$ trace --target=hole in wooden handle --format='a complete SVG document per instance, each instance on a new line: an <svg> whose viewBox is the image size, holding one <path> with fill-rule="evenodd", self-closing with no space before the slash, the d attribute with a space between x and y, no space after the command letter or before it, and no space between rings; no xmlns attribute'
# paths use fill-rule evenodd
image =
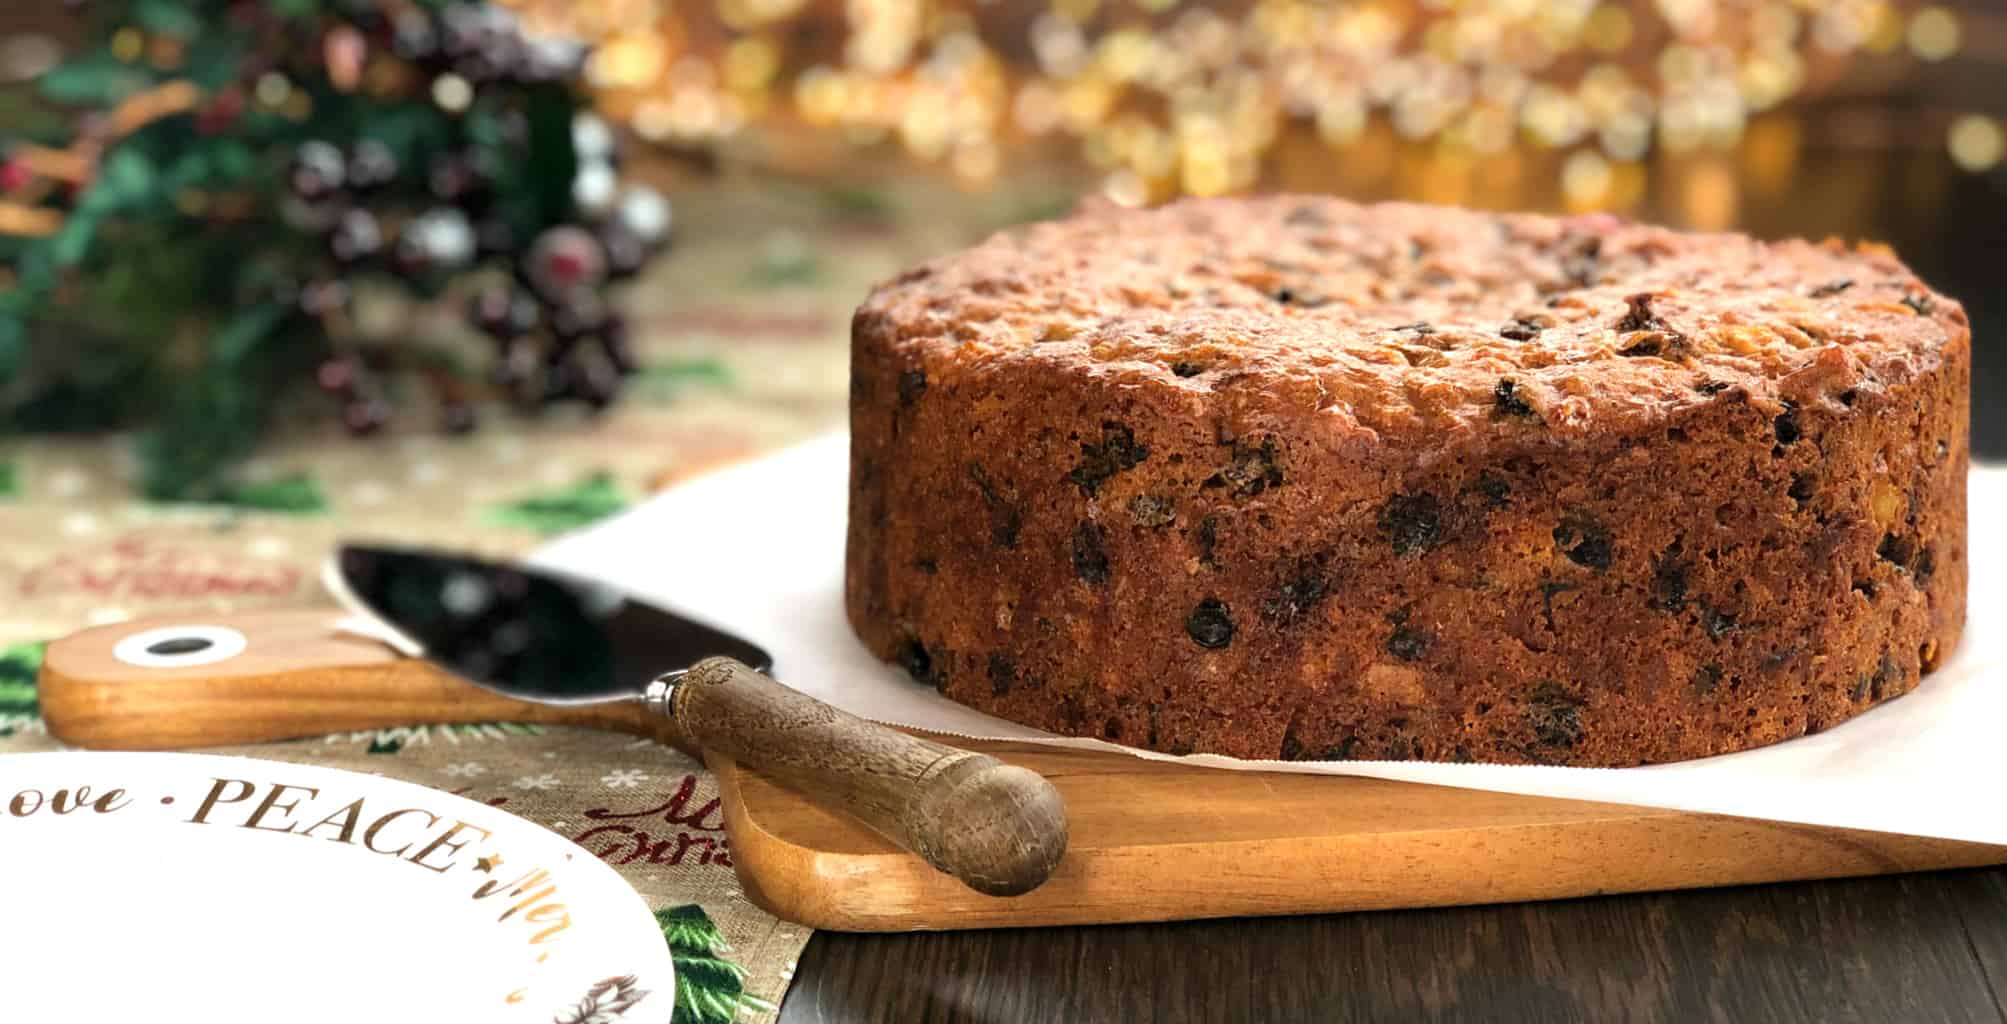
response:
<svg viewBox="0 0 2007 1024"><path fill-rule="evenodd" d="M188 624L149 629L121 638L112 651L119 661L139 668L182 668L218 663L237 656L247 648L248 642L244 634L236 629L216 625Z"/></svg>

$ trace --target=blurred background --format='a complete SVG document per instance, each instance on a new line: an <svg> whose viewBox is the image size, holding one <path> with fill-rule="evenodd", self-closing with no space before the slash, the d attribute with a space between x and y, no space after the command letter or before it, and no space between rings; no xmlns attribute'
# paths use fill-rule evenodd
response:
<svg viewBox="0 0 2007 1024"><path fill-rule="evenodd" d="M166 0L0 0L0 751L54 749L37 715L42 642L84 627L154 615L324 604L318 569L336 542L375 539L514 557L697 474L841 427L847 417L849 316L875 282L1004 227L1061 214L1085 194L1129 204L1280 189L1554 212L1602 210L1692 228L1887 241L1931 284L1964 302L1975 325L1975 449L2007 460L2007 358L2007 0ZM257 754L394 774L532 816L611 860L650 901L678 963L677 1021L770 1020L808 935L740 899L702 766L619 737L494 724L369 730L257 749Z"/></svg>
<svg viewBox="0 0 2007 1024"><path fill-rule="evenodd" d="M123 575L108 605L77 566L188 563L132 546L130 528L208 530L285 520L229 542L233 552L308 550L338 529L514 547L617 509L692 473L842 425L849 313L875 280L1003 227L1061 213L1086 193L1129 204L1276 189L1546 211L1604 210L1694 228L1887 241L1932 284L1965 302L1977 329L1976 444L1982 456L2007 456L2007 417L1986 400L2007 384L1990 340L2007 313L2007 2L1885 0L675 0L15 0L0 10L0 500L30 534L62 538L58 550L0 551L22 598L61 596L108 618L144 601Z"/></svg>

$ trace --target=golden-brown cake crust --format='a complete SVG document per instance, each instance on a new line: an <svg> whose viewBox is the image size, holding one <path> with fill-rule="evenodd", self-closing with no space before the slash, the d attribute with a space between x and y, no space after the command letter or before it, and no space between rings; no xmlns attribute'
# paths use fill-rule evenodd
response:
<svg viewBox="0 0 2007 1024"><path fill-rule="evenodd" d="M1396 758L1624 766L1728 752L1820 730L1910 689L1954 647L1964 618L1970 328L1961 307L1922 284L1886 249L1681 233L1598 215L1568 219L1281 197L1186 202L1143 212L1098 205L925 265L877 289L853 321L852 459L846 597L850 622L871 649L961 702L1030 725L1162 750L1266 758Z"/></svg>

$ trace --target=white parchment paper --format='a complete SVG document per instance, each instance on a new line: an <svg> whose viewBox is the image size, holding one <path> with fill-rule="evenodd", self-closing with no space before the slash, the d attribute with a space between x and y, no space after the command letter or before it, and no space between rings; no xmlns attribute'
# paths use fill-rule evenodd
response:
<svg viewBox="0 0 2007 1024"><path fill-rule="evenodd" d="M1460 787L1691 810L1823 825L2007 844L2007 563L2007 547L1990 528L2007 518L2007 469L1976 469L1970 480L1972 600L1963 644L1912 693L1818 734L1747 752L1669 765L1616 769L1383 762L1267 762L1202 755L1179 758L1093 740L1063 738L988 716L948 700L871 656L847 627L841 602L848 438L838 434L692 481L591 529L560 540L536 554L540 565L586 575L754 640L773 652L778 676L795 688L873 720L975 737L1046 742L1227 769L1368 776Z"/></svg>

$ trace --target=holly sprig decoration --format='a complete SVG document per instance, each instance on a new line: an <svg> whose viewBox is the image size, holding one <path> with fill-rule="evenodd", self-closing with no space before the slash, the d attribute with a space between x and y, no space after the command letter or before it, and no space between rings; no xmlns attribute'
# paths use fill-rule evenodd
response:
<svg viewBox="0 0 2007 1024"><path fill-rule="evenodd" d="M531 410L573 400L603 409L634 367L625 324L608 301L608 286L636 273L668 242L672 211L657 192L619 180L620 147L575 86L587 53L577 42L533 35L496 4L431 0L127 0L84 4L94 43L35 83L42 101L72 112L68 137L0 140L0 338L0 424L11 430L144 429L144 487L155 498L205 498L227 489L227 466L248 452L297 382L311 379L333 397L349 430L368 435L390 419L398 379L417 375L431 386L445 431L471 430L478 401L497 396ZM495 342L486 375L417 336L374 337L357 323L361 292L400 293L420 303L467 291L466 319Z"/></svg>

